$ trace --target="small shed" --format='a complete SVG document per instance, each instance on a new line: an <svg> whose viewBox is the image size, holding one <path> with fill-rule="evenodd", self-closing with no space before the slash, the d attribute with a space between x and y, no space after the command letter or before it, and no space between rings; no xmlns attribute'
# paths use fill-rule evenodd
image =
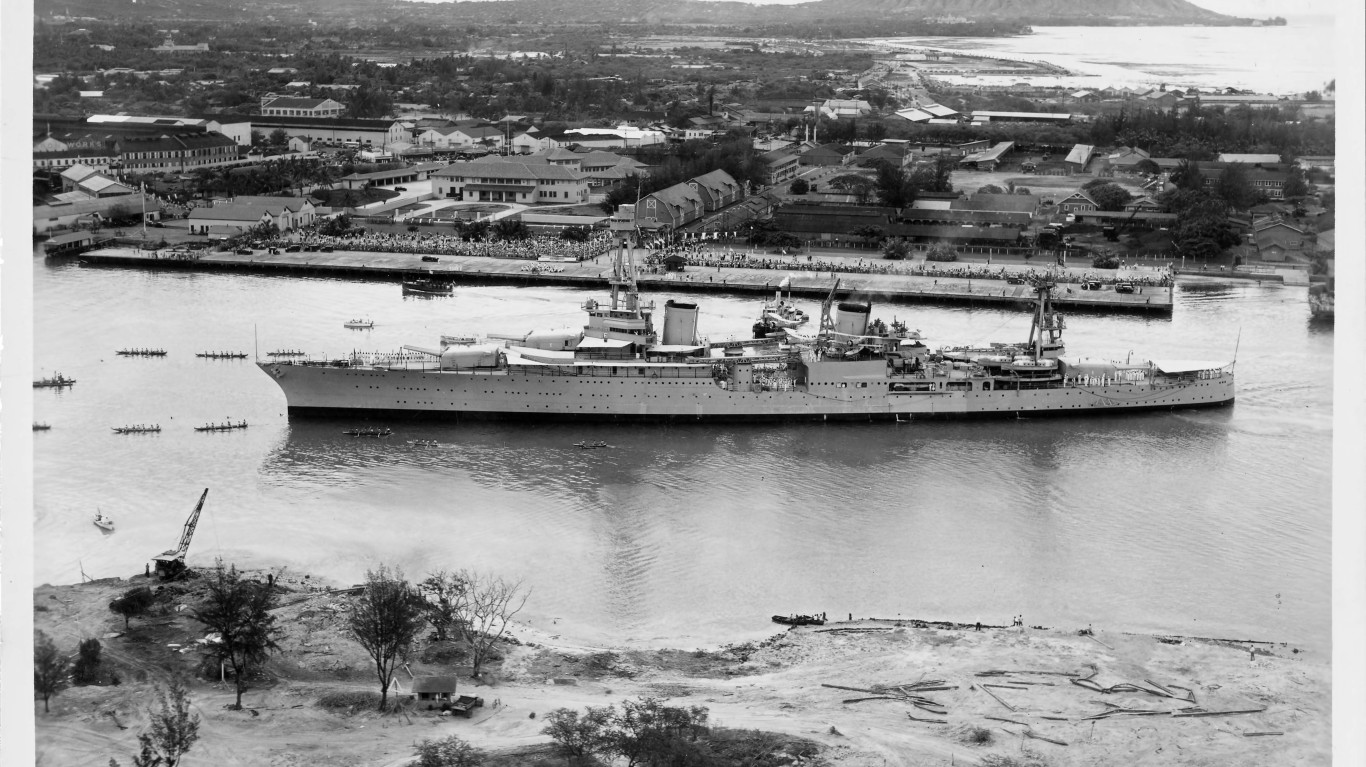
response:
<svg viewBox="0 0 1366 767"><path fill-rule="evenodd" d="M453 676L426 676L414 678L411 688L419 701L451 701L455 695L457 686L457 678Z"/></svg>
<svg viewBox="0 0 1366 767"><path fill-rule="evenodd" d="M666 272L680 272L684 271L687 261L687 257L676 253L666 256L663 260Z"/></svg>

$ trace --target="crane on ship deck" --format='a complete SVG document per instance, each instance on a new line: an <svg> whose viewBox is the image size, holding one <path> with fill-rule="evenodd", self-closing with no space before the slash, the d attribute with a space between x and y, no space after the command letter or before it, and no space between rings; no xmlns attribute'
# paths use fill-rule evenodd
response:
<svg viewBox="0 0 1366 767"><path fill-rule="evenodd" d="M187 569L185 562L185 558L200 517L209 490L207 487L203 492L190 516L186 520L178 546L152 558L157 576L164 580L174 580L183 576Z"/></svg>

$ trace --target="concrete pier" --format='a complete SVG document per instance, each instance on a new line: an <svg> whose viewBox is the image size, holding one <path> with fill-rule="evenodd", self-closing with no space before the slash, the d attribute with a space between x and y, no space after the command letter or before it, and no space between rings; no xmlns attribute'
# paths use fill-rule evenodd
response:
<svg viewBox="0 0 1366 767"><path fill-rule="evenodd" d="M250 272L264 274L329 276L396 281L429 273L459 283L531 284L606 287L611 265L609 254L578 263L541 262L490 257L441 255L438 262L422 262L422 254L360 251L255 253L243 256L229 251L203 253L191 258L172 256L170 252L118 247L94 250L79 257L88 265L165 269ZM697 266L677 273L640 274L637 280L642 290L679 290L749 294L772 292L780 281L789 276L791 293L810 298L825 298L838 277L841 295L864 293L881 302L965 304L1015 304L1033 301L1033 292L1028 284L1009 284L1005 280L926 275L886 274ZM1171 287L1143 286L1141 293L1117 293L1109 286L1097 291L1082 290L1078 281L1059 284L1053 299L1058 308L1070 310L1171 314Z"/></svg>

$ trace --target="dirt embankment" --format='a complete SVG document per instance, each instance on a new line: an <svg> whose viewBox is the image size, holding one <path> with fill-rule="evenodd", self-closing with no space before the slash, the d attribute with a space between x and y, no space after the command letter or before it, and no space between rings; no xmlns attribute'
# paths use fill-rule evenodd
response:
<svg viewBox="0 0 1366 767"><path fill-rule="evenodd" d="M806 737L825 745L824 761L838 766L988 764L1086 765L1271 765L1328 763L1330 756L1331 675L1327 660L1288 647L1096 632L1093 638L1063 631L1014 628L960 629L870 620L793 629L761 643L700 652L580 646L520 625L480 685L469 680L466 654L458 644L424 642L398 680L406 692L414 675L457 673L462 694L480 695L486 702L471 718L441 717L417 704L398 714L380 715L360 706L323 707L319 700L361 700L378 689L368 656L344 634L348 597L309 577L281 577L281 649L243 699L248 711L231 711L232 685L204 679L195 642L203 633L182 608L198 598L195 582L166 586L155 615L134 619L127 633L107 604L128 587L157 584L139 578L35 589L35 623L68 652L83 638L101 638L107 671L121 683L71 688L52 698L52 714L37 714L38 765L130 763L153 683L175 672L194 676L190 695L203 719L200 740L181 764L197 765L404 765L418 740L456 734L514 763L537 764L544 715L557 707L602 706L641 695L667 699L670 705L707 706L713 724Z"/></svg>

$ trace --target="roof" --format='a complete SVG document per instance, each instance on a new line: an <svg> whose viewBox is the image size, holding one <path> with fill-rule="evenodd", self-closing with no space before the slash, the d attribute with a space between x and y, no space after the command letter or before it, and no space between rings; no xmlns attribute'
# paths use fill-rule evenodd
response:
<svg viewBox="0 0 1366 767"><path fill-rule="evenodd" d="M329 103L341 106L338 102L331 99L323 99L287 96L282 96L273 99L263 104L263 108L313 109L319 108Z"/></svg>
<svg viewBox="0 0 1366 767"><path fill-rule="evenodd" d="M1003 120L1070 120L1072 116L1070 113L1017 112L989 111L974 111L971 116L972 120L992 119Z"/></svg>
<svg viewBox="0 0 1366 767"><path fill-rule="evenodd" d="M723 193L728 189L734 190L738 190L739 184L724 170L718 169L693 178L691 181L696 183L711 190Z"/></svg>
<svg viewBox="0 0 1366 767"><path fill-rule="evenodd" d="M81 163L76 163L64 171L60 175L62 178L73 182L77 182L97 172L95 169Z"/></svg>
<svg viewBox="0 0 1366 767"><path fill-rule="evenodd" d="M483 177L494 177L502 179L537 180L566 180L575 181L584 178L582 174L567 167L546 164L508 161L501 159L460 163L454 163L431 173L432 177L454 178Z"/></svg>
<svg viewBox="0 0 1366 767"><path fill-rule="evenodd" d="M457 676L424 676L414 678L411 685L411 690L414 694L427 693L454 693L457 688Z"/></svg>
<svg viewBox="0 0 1366 767"><path fill-rule="evenodd" d="M902 219L912 221L931 221L1026 226L1033 220L1029 212L1019 212L951 209L907 208L902 213Z"/></svg>
<svg viewBox="0 0 1366 767"><path fill-rule="evenodd" d="M1064 162L1085 166L1089 161L1094 151L1094 145L1076 144L1066 157Z"/></svg>
<svg viewBox="0 0 1366 767"><path fill-rule="evenodd" d="M268 209L280 208L296 212L302 209L305 204L312 204L310 200L304 198L255 195L239 195L230 200L233 204L258 206Z"/></svg>
<svg viewBox="0 0 1366 767"><path fill-rule="evenodd" d="M1004 241L1016 241L1020 235L1019 230L1014 228L938 225L900 225L892 227L888 234L893 236L924 237L939 239L970 239Z"/></svg>
<svg viewBox="0 0 1366 767"><path fill-rule="evenodd" d="M256 125L274 127L297 127L388 131L392 127L400 124L397 120L294 116L254 115L248 119Z"/></svg>
<svg viewBox="0 0 1366 767"><path fill-rule="evenodd" d="M190 211L189 219L193 220L205 220L258 221L269 211L261 206L245 204L225 204L221 203L208 208L201 208L197 207Z"/></svg>
<svg viewBox="0 0 1366 767"><path fill-rule="evenodd" d="M702 200L699 193L684 182L654 192L645 199L653 197L669 206L680 209L687 205L702 206Z"/></svg>
<svg viewBox="0 0 1366 767"><path fill-rule="evenodd" d="M1013 148L1014 142L1009 141L998 143L984 151L971 154L962 158L960 162L990 162L999 160L1001 156Z"/></svg>
<svg viewBox="0 0 1366 767"><path fill-rule="evenodd" d="M1059 201L1059 205L1072 201L1075 198L1080 198L1080 201L1084 201L1092 205L1098 205L1084 190L1077 190L1077 191Z"/></svg>
<svg viewBox="0 0 1366 767"><path fill-rule="evenodd" d="M1217 161L1225 163L1268 164L1278 165L1281 163L1280 156L1276 154L1249 154L1225 153L1218 156Z"/></svg>
<svg viewBox="0 0 1366 767"><path fill-rule="evenodd" d="M968 197L952 200L951 209L958 210L1004 211L1020 213L1032 213L1038 208L1040 197L1030 194L992 194L979 192Z"/></svg>

